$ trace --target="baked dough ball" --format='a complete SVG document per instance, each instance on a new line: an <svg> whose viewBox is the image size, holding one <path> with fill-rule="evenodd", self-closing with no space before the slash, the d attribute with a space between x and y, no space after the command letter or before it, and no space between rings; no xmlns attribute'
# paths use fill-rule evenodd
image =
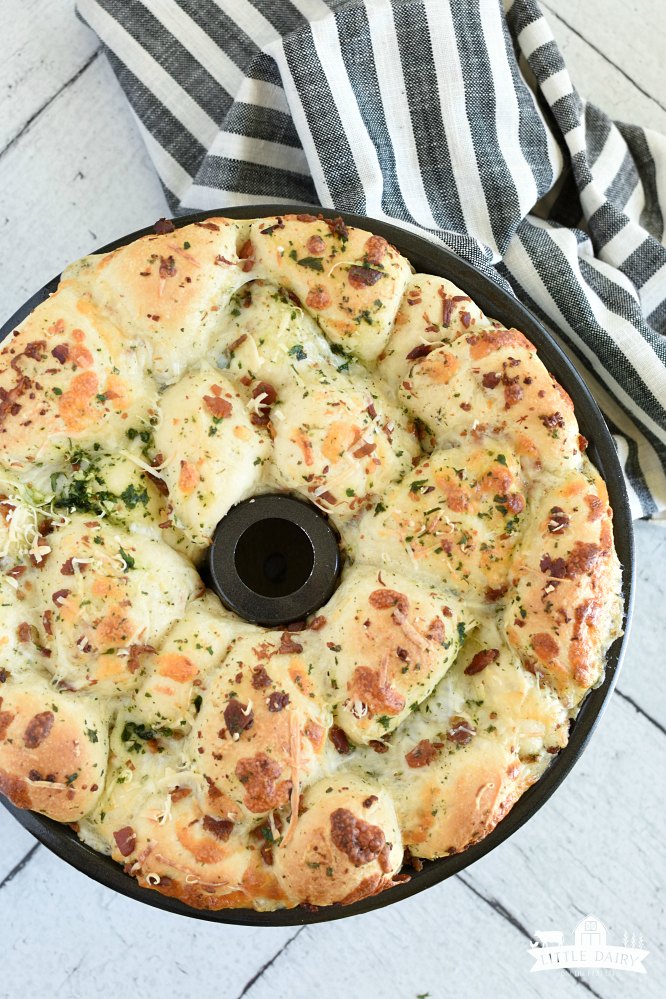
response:
<svg viewBox="0 0 666 999"><path fill-rule="evenodd" d="M348 904L377 893L391 886L402 863L403 852L400 832L391 796L381 787L349 771L325 778L309 788L303 799L301 814L292 837L275 851L275 869L286 894L294 900L303 900L315 905Z"/></svg>
<svg viewBox="0 0 666 999"><path fill-rule="evenodd" d="M33 569L37 590L37 606L43 621L40 640L52 654L45 662L57 679L74 688L97 685L110 697L116 689L133 685L138 653L143 647L157 645L173 623L181 617L188 601L202 587L198 575L185 559L161 542L76 514L68 525L48 536L50 552L42 568Z"/></svg>
<svg viewBox="0 0 666 999"><path fill-rule="evenodd" d="M176 524L182 527L197 544L208 545L217 524L233 505L256 491L261 474L261 466L269 451L268 437L253 426L246 405L233 384L214 368L207 367L190 372L165 391L160 401L161 421L155 432L155 445L164 461L159 474L168 487L169 501Z"/></svg>
<svg viewBox="0 0 666 999"><path fill-rule="evenodd" d="M477 331L481 328L499 325L487 319L482 312L469 296L447 279L425 274L414 274L408 281L395 318L394 328L388 343L379 357L379 372L392 389L396 390L407 376L415 360L428 354L432 345L449 344L463 334Z"/></svg>
<svg viewBox="0 0 666 999"><path fill-rule="evenodd" d="M506 592L511 555L520 533L525 511L527 489L517 457L504 445L502 451L472 444L435 452L422 460L400 484L386 494L378 508L363 518L353 545L355 557L400 569L416 578L446 586L473 603L492 603Z"/></svg>
<svg viewBox="0 0 666 999"><path fill-rule="evenodd" d="M11 680L0 684L0 789L17 807L33 809L61 822L75 822L93 808L103 789L108 751L108 714L95 698L76 696L57 690L44 677L34 674L29 681L15 682Z"/></svg>
<svg viewBox="0 0 666 999"><path fill-rule="evenodd" d="M195 727L194 758L209 784L208 806L215 815L236 820L249 816L257 818L287 806L297 813L300 788L315 777L324 751L330 718L319 688L319 643L310 633L265 632L263 636L241 638L233 646L206 692Z"/></svg>
<svg viewBox="0 0 666 999"><path fill-rule="evenodd" d="M612 538L612 516L605 484L587 461L583 473L572 471L556 485L547 485L534 505L512 565L510 575L511 588L504 619L507 640L520 656L525 666L557 691L567 706L574 707L589 688L596 685L603 675L605 654L610 643L618 634L621 611L620 588L620 569Z"/></svg>
<svg viewBox="0 0 666 999"><path fill-rule="evenodd" d="M240 633L256 631L258 637L262 632L247 625L225 610L216 596L209 591L202 596L193 600L186 607L183 615L173 626L157 650L149 648L140 655L138 675L143 681L136 694L135 703L142 720L151 725L185 726L190 721L192 699L201 698L201 691L206 687L207 679L223 659L231 643Z"/></svg>
<svg viewBox="0 0 666 999"><path fill-rule="evenodd" d="M466 641L458 659L426 703L390 741L389 752L365 763L380 781L392 774L392 786L405 844L416 857L431 858L461 851L488 834L522 793L539 777L552 758L568 741L569 714L555 695L541 689L538 681L507 648L494 624L488 621Z"/></svg>
<svg viewBox="0 0 666 999"><path fill-rule="evenodd" d="M362 509L374 506L390 482L398 480L410 465L419 448L414 436L403 424L402 415L376 394L372 394L339 375L334 376L321 373L303 381L301 386L293 386L273 407L271 412L273 429L273 474L281 485L304 494L323 510L331 513L336 521L353 517Z"/></svg>
<svg viewBox="0 0 666 999"><path fill-rule="evenodd" d="M112 446L122 446L126 428L146 415L156 393L143 371L143 359L119 339L117 330L76 289L64 284L29 316L6 342L0 352L0 459L16 470L27 469L36 461L57 460L61 453L73 447L86 447L102 437Z"/></svg>
<svg viewBox="0 0 666 999"><path fill-rule="evenodd" d="M252 393L255 386L261 383L268 384L278 393L294 387L298 388L313 370L322 372L322 377L330 377L339 369L353 369L355 374L364 375L366 369L332 350L314 321L284 288L276 288L274 284L256 280L242 288L231 300L226 312L226 322L213 348L213 354L222 368L228 366L230 377L236 378ZM257 416L269 407L257 407Z"/></svg>
<svg viewBox="0 0 666 999"><path fill-rule="evenodd" d="M413 708L427 696L454 660L464 628L463 618L455 602L443 593L417 585L409 578L373 568L353 567L347 573L339 589L322 611L325 622L318 635L327 648L322 653L322 665L326 666L335 706L336 723L355 744L380 739L403 722Z"/></svg>
<svg viewBox="0 0 666 999"><path fill-rule="evenodd" d="M232 293L249 279L237 250L245 243L246 224L222 218L212 218L169 233L148 235L109 253L84 257L66 269L62 278L71 283L117 326L123 336L148 350L147 367L161 383L170 383L178 379L188 366L203 358L219 325L219 315Z"/></svg>
<svg viewBox="0 0 666 999"><path fill-rule="evenodd" d="M255 221L250 228L251 252L256 276L268 278L295 294L304 307L314 317L329 340L366 361L375 360L387 342L395 315L410 269L408 262L383 238L345 225L341 220L319 220L312 215L280 217Z"/></svg>
<svg viewBox="0 0 666 999"><path fill-rule="evenodd" d="M110 855L137 879L140 884L199 908L214 909L254 904L271 908L283 900L283 894L262 855L265 839L259 832L251 837L249 824L235 824L207 811L205 803L205 783L198 773L186 767L176 747L181 745L166 728L148 729L122 715L116 724L112 739L112 762L104 795L94 810L80 825L81 837L94 848Z"/></svg>
<svg viewBox="0 0 666 999"><path fill-rule="evenodd" d="M451 446L470 438L492 449L508 438L528 471L535 475L543 469L579 468L581 463L579 434L571 400L539 360L533 345L516 329L490 328L459 337L451 344L435 348L425 356L416 358L399 391L403 404L430 427L439 446Z"/></svg>

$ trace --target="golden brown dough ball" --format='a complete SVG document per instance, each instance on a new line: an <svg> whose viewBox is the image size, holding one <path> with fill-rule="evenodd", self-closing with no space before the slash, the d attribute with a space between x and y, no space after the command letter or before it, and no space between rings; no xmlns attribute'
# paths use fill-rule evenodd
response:
<svg viewBox="0 0 666 999"><path fill-rule="evenodd" d="M275 869L288 897L316 905L347 904L377 893L391 886L393 877L401 868L403 851L400 831L390 795L379 786L353 773L346 773L323 779L309 788L303 798L302 811L292 837L275 850Z"/></svg>
<svg viewBox="0 0 666 999"><path fill-rule="evenodd" d="M0 685L0 791L19 807L33 809L61 822L73 822L88 813L94 806L103 789L108 749L108 714L95 698L76 696L54 688L45 678L34 675L29 683L8 681Z"/></svg>
<svg viewBox="0 0 666 999"><path fill-rule="evenodd" d="M603 674L605 653L609 639L619 633L618 621L621 613L620 566L613 546L612 517L605 484L587 462L584 473L572 471L556 485L546 485L534 506L528 526L516 551L510 574L511 588L507 597L504 625L508 642L520 656L525 666L557 691L567 705L573 707L588 689L596 684Z"/></svg>

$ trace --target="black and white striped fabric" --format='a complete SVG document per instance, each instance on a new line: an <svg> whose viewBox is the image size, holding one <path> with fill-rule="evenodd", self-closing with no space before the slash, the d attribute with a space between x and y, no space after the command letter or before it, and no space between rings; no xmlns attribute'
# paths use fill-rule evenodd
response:
<svg viewBox="0 0 666 999"><path fill-rule="evenodd" d="M537 0L363 0L78 0L79 15L98 33L129 100L174 213L269 201L319 204L391 220L442 243L511 288L543 320L582 371L615 434L635 517L666 518L666 139L656 133L613 121L578 95Z"/></svg>

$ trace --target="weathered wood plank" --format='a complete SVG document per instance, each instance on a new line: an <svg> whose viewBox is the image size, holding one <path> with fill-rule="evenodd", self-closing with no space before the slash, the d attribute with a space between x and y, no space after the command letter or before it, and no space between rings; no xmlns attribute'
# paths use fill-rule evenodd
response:
<svg viewBox="0 0 666 999"><path fill-rule="evenodd" d="M583 35L569 26L573 22L565 13L572 5L566 2L542 4L545 14L560 48L573 82L583 97L603 109L615 119L666 132L666 94L662 78L653 90L643 91L635 75L630 78L624 71L620 62L616 66L606 58L595 35L597 27L586 10ZM616 2L604 4L604 20L617 20L617 11L623 5ZM630 34L637 31L638 15L633 14L623 30ZM645 35L641 31L642 47L649 49L645 42ZM658 17L659 3L651 5ZM579 3L574 5L578 11L584 7ZM666 4L661 8L666 14Z"/></svg>
<svg viewBox="0 0 666 999"><path fill-rule="evenodd" d="M656 0L586 0L542 0L542 5L549 13L553 12L574 31L581 35L603 60L611 63L639 88L666 110L666 96L663 79L663 42L666 35L666 3ZM591 64L584 74L588 83L594 87L596 74ZM604 106L603 87L599 91Z"/></svg>
<svg viewBox="0 0 666 999"><path fill-rule="evenodd" d="M25 128L26 124L87 62L99 47L98 38L75 17L73 0L2 0L2 58L0 62L0 103L3 111L0 120L0 152Z"/></svg>
<svg viewBox="0 0 666 999"><path fill-rule="evenodd" d="M73 85L52 102L17 143L0 160L0 314L6 318L31 294L70 261L131 230L150 223L168 212L166 201L124 97L104 56L98 57Z"/></svg>

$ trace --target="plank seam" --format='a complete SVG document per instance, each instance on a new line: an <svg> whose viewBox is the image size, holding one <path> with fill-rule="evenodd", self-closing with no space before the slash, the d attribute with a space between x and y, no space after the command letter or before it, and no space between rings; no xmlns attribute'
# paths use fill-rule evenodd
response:
<svg viewBox="0 0 666 999"><path fill-rule="evenodd" d="M93 53L73 76L68 79L60 88L43 103L39 109L32 114L21 128L15 134L0 151L0 160L4 157L7 152L27 133L35 122L58 98L63 93L81 77L97 58L103 50L101 43Z"/></svg>
<svg viewBox="0 0 666 999"><path fill-rule="evenodd" d="M532 935L523 924L496 899L486 896L461 874L457 874L456 878L469 890L523 935L527 939L532 943ZM584 980L576 975L568 968L563 969L575 983L580 985L598 999L604 998L597 992Z"/></svg>
<svg viewBox="0 0 666 999"><path fill-rule="evenodd" d="M641 93L663 110L666 111L666 105L662 103L650 93L637 83L624 69L611 59L563 17L558 11L554 9L542 0L542 5L546 10L560 21L574 34L620 73Z"/></svg>
<svg viewBox="0 0 666 999"><path fill-rule="evenodd" d="M27 853L12 869L0 883L0 891L11 882L30 862L40 846L40 843L35 843L31 849Z"/></svg>

